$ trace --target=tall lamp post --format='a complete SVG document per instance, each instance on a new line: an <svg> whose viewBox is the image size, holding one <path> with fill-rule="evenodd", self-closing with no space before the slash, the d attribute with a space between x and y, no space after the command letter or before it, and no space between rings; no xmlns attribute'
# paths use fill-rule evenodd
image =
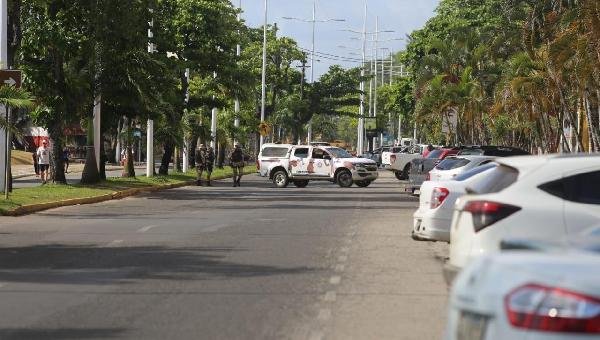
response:
<svg viewBox="0 0 600 340"><path fill-rule="evenodd" d="M154 127L152 119L147 119L147 139L146 162L146 177L153 177L154 173L154 151L153 147L154 137ZM154 21L152 17L149 23L148 36L148 53L154 53L154 45L151 41L151 38L153 38L153 34L152 30ZM150 13L152 14L154 10L150 9Z"/></svg>
<svg viewBox="0 0 600 340"><path fill-rule="evenodd" d="M236 93L236 96L234 106L234 112L235 116L234 121L234 126L236 129L236 136L234 136L234 145L237 144L237 128L239 128L240 124L240 119L239 115L240 109L240 101L238 96ZM236 49L236 57L239 59L241 55L241 47L239 43L238 42ZM241 21L242 0L239 0L239 4L238 8L240 11L237 17L238 21Z"/></svg>
<svg viewBox="0 0 600 340"><path fill-rule="evenodd" d="M263 44L262 67L262 73L261 96L261 123L265 121L265 116L266 94L266 80L267 46L267 34L268 12L268 0L264 0L264 16L263 39ZM264 145L264 137L261 133L259 144L259 148L258 153L262 148L263 143Z"/></svg>
<svg viewBox="0 0 600 340"><path fill-rule="evenodd" d="M293 17L283 17L283 19L289 20L293 20L310 23L312 24L312 34L311 55L310 70L311 68L310 78L310 82L314 84L314 72L315 50L315 30L317 22L321 23L330 22L345 22L345 19L333 19L316 20L316 0L313 0L312 13L312 19L305 19ZM310 143L312 139L312 123L309 121L308 130L307 142Z"/></svg>

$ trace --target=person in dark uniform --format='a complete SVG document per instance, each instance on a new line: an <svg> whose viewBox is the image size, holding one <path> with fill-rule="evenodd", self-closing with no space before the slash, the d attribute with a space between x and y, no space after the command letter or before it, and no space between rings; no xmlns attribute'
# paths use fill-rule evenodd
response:
<svg viewBox="0 0 600 340"><path fill-rule="evenodd" d="M196 153L197 171L197 185L200 186L202 185L202 173L206 170L207 178L207 186L212 186L211 181L211 174L213 170L215 155L212 147L207 147L202 143Z"/></svg>
<svg viewBox="0 0 600 340"><path fill-rule="evenodd" d="M244 157L243 152L239 144L236 144L234 150L230 153L229 158L230 164L233 170L233 187L239 187L243 172L244 165Z"/></svg>

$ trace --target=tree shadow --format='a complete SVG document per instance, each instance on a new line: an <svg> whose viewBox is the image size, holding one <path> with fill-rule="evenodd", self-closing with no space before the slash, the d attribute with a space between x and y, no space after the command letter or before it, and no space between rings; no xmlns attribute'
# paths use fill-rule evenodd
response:
<svg viewBox="0 0 600 340"><path fill-rule="evenodd" d="M215 280L283 275L291 275L317 271L317 268L297 267L290 268L243 263L235 263L224 260L228 253L246 250L226 247L199 247L177 248L153 247L128 247L100 248L93 245L72 246L56 244L57 245L38 245L26 247L0 248L0 277L3 282L18 282L52 284L78 284L85 285L108 284L123 284L134 283L139 280Z"/></svg>

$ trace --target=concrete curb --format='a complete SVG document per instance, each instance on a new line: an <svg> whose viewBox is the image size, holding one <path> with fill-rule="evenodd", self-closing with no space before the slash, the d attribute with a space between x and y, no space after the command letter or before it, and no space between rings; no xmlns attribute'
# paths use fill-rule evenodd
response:
<svg viewBox="0 0 600 340"><path fill-rule="evenodd" d="M13 217L26 215L42 211L61 207L77 205L100 203L105 201L122 199L143 193L154 192L171 189L195 185L196 181L194 180L184 182L146 187L127 189L103 195L81 198L70 199L53 202L26 205L18 207L12 210L1 212L0 215ZM231 178L233 176L217 176L211 179L214 180L221 180ZM256 173L255 171L244 172L245 175Z"/></svg>
<svg viewBox="0 0 600 340"><path fill-rule="evenodd" d="M13 180L27 177L31 177L36 176L36 174L32 172L33 173L22 174L18 175L14 175L12 176ZM107 166L106 171L113 171L122 170L122 167L116 167L116 166L112 168L108 167ZM69 173L82 173L82 171L73 171ZM137 167L135 168L140 168L141 170L141 167Z"/></svg>

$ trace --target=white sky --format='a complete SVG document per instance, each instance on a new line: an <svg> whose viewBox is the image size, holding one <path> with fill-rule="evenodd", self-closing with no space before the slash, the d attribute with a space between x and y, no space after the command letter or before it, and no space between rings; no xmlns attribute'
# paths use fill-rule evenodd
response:
<svg viewBox="0 0 600 340"><path fill-rule="evenodd" d="M434 11L440 0L317 0L316 20L337 19L345 19L345 22L316 23L315 51L322 53L360 59L360 51L351 48L358 49L362 46L360 41L349 39L354 36L360 38L361 35L340 31L346 29L362 31L364 14L364 1L368 1L367 31L375 31L375 19L379 15L379 30L394 30L394 33L380 33L380 40L403 38L413 30L423 27L426 21L433 16ZM311 20L313 0L268 0L269 4L268 23L272 24L276 22L280 30L280 36L288 36L294 38L298 43L300 47L311 50L312 24L303 22L286 20L282 17L294 17ZM254 27L262 26L264 19L264 0L242 0L243 16L249 26ZM317 55L315 65L315 79L327 71L330 65L341 64L348 67L360 65L349 62L328 60ZM380 43L380 47L386 47L396 51L403 49L406 41L390 41ZM235 6L239 5L239 0L232 0ZM352 49L343 49L339 45L346 46ZM389 55L389 51L379 51L383 53Z"/></svg>

